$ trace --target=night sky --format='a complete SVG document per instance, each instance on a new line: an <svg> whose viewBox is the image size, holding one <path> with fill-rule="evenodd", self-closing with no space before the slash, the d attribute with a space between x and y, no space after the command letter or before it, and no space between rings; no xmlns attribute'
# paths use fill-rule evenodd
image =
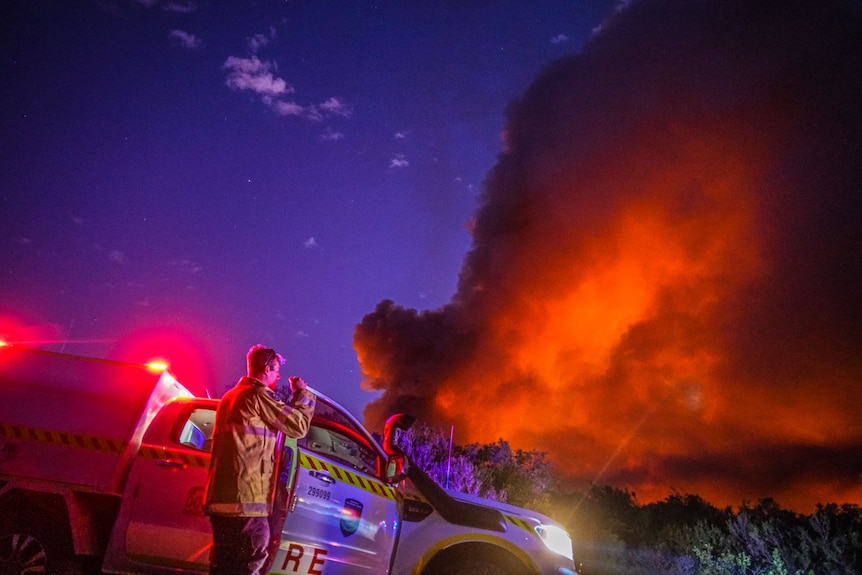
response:
<svg viewBox="0 0 862 575"><path fill-rule="evenodd" d="M508 440L515 447L545 451L571 487L605 483L632 489L641 501L664 498L675 489L727 506L767 496L806 512L817 502L862 502L862 207L862 11L858 2L774 2L654 0L635 2L228 2L97 0L59 3L35 0L3 8L0 131L0 337L58 351L144 361L160 355L192 391L220 395L244 372L245 351L257 342L272 345L288 358L285 369L339 400L377 431L387 413L403 408L446 430L454 424L456 442Z"/></svg>
<svg viewBox="0 0 862 575"><path fill-rule="evenodd" d="M104 356L164 354L191 388L219 395L245 371L245 352L256 343L273 345L288 358L286 369L339 399L357 414L375 394L360 390L360 375L352 340L355 325L385 297L419 309L447 303L456 290L458 271L471 242L469 226L485 178L501 149L506 105L526 88L543 64L579 50L613 7L611 2L473 2L469 3L364 2L30 1L5 4L2 26L0 214L2 250L1 311L16 340L25 326L31 341L53 341L66 352Z"/></svg>

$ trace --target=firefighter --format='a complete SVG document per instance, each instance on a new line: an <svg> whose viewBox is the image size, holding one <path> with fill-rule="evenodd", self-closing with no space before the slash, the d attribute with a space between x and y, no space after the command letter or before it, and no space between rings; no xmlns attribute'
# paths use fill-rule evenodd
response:
<svg viewBox="0 0 862 575"><path fill-rule="evenodd" d="M213 531L213 549L210 566L211 575L257 575L267 561L267 549L270 539L269 515L276 455L276 438L279 431L292 438L302 438L307 433L314 412L316 397L300 377L289 378L293 396L287 405L272 397L285 360L274 349L259 345L251 348L247 355L247 375L222 397L216 413L212 452L203 511L209 516Z"/></svg>

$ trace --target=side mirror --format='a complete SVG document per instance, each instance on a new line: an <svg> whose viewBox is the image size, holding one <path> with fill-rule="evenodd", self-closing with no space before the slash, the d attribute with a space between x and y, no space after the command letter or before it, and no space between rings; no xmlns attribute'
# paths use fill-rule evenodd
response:
<svg viewBox="0 0 862 575"><path fill-rule="evenodd" d="M385 452L389 455L403 455L404 451L400 446L401 435L411 427L415 421L416 417L406 414L394 414L388 418L384 426L384 436L383 447Z"/></svg>
<svg viewBox="0 0 862 575"><path fill-rule="evenodd" d="M395 484L400 482L407 477L407 461L406 456L399 454L389 455L386 472L386 480L388 484Z"/></svg>

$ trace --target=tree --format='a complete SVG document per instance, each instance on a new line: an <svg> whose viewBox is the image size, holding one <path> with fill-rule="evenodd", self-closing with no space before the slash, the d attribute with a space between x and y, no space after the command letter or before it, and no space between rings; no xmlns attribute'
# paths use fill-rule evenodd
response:
<svg viewBox="0 0 862 575"><path fill-rule="evenodd" d="M544 452L517 450L513 451L507 442L501 439L492 444L453 445L450 459L449 438L440 431L421 424L407 432L403 447L413 462L424 470L439 484L451 489L546 512L549 506L549 489L552 484L552 467Z"/></svg>

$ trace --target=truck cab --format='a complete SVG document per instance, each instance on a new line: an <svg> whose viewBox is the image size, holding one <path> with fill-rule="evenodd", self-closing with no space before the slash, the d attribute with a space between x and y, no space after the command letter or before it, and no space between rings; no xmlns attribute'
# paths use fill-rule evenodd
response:
<svg viewBox="0 0 862 575"><path fill-rule="evenodd" d="M398 531L399 498L392 482L391 461L364 428L330 398L318 393L317 410L306 438L283 440L272 524L271 573L388 573ZM137 572L174 573L178 570L207 571L212 534L202 506L217 399L177 399L166 406L149 428L129 475L129 493L124 495L103 568L110 573Z"/></svg>

